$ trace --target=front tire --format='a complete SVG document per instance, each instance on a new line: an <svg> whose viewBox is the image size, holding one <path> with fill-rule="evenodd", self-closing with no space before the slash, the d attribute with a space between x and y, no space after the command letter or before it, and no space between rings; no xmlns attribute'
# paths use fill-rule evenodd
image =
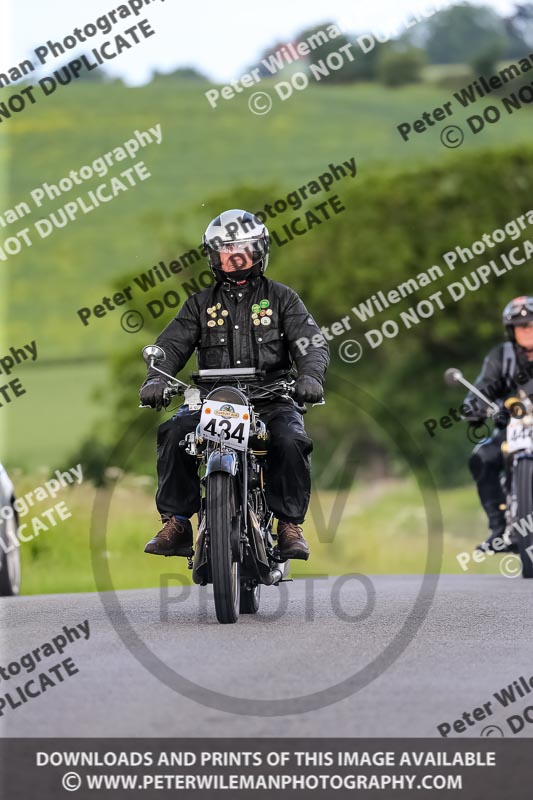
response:
<svg viewBox="0 0 533 800"><path fill-rule="evenodd" d="M235 514L235 493L232 475L222 472L214 472L207 477L207 526L209 534L209 549L216 615L219 622L223 624L235 623L238 619L240 606L240 563L234 559L232 548L232 525Z"/></svg>
<svg viewBox="0 0 533 800"><path fill-rule="evenodd" d="M529 458L521 458L516 462L514 473L514 481L516 496L516 512L517 522L530 518L533 512L533 459ZM530 531L525 536L519 533L518 538L518 544L519 554L522 564L522 574L523 578L533 578L533 535Z"/></svg>

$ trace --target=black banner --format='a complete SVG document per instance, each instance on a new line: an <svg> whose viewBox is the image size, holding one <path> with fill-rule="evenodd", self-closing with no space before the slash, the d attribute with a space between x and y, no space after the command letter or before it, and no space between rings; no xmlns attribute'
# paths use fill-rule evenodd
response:
<svg viewBox="0 0 533 800"><path fill-rule="evenodd" d="M5 739L0 742L1 764L1 797L12 800L107 797L122 798L141 796L147 800L168 795L190 798L235 797L271 797L286 794L296 797L336 798L358 797L409 798L467 798L471 800L490 800L498 798L526 799L531 797L533 766L530 756L531 744L528 740L511 741L470 739L449 741L409 739L401 740L319 739Z"/></svg>

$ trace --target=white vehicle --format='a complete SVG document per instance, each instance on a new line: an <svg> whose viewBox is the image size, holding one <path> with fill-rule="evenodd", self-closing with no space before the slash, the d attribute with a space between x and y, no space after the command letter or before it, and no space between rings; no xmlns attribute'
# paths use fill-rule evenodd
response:
<svg viewBox="0 0 533 800"><path fill-rule="evenodd" d="M14 506L15 499L14 487L1 463L0 466L0 596L14 596L19 594L20 584L20 555L18 543L18 515Z"/></svg>

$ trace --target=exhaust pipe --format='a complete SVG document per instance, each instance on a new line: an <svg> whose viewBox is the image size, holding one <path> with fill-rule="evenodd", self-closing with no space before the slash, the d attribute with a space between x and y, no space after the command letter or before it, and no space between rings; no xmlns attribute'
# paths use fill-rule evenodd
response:
<svg viewBox="0 0 533 800"><path fill-rule="evenodd" d="M280 582L284 575L283 571L278 568L274 568L269 574L269 575L263 578L262 581L265 585L274 585Z"/></svg>

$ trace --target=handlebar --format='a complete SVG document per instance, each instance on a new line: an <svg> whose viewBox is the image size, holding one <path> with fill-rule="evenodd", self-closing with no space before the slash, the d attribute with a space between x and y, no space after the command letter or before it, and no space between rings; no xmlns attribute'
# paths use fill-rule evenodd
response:
<svg viewBox="0 0 533 800"><path fill-rule="evenodd" d="M184 393L187 387L185 387L178 385L171 385L164 389L163 395L164 399L168 398L169 401L174 396Z"/></svg>
<svg viewBox="0 0 533 800"><path fill-rule="evenodd" d="M284 381L278 381L272 384L267 384L260 386L253 386L249 392L250 399L253 399L256 394L261 392L274 393L283 392L293 397L295 391L294 386ZM192 386L172 384L168 386L164 391L164 397L169 399L178 395L184 394L187 389ZM197 386L200 393L205 394L216 387L208 389L201 386Z"/></svg>
<svg viewBox="0 0 533 800"><path fill-rule="evenodd" d="M294 397L295 393L295 386L287 381L279 380L271 384L256 385L250 388L249 395L250 400L267 399L273 395L278 396L285 394L290 397ZM194 388L190 385L179 382L169 384L165 389L163 394L164 406L166 407L170 404L172 397L180 395L185 393L187 389ZM201 386L196 386L200 393L206 393L211 390ZM320 401L312 404L313 406L324 405L325 401L323 397ZM150 408L150 406L140 404L139 408Z"/></svg>

